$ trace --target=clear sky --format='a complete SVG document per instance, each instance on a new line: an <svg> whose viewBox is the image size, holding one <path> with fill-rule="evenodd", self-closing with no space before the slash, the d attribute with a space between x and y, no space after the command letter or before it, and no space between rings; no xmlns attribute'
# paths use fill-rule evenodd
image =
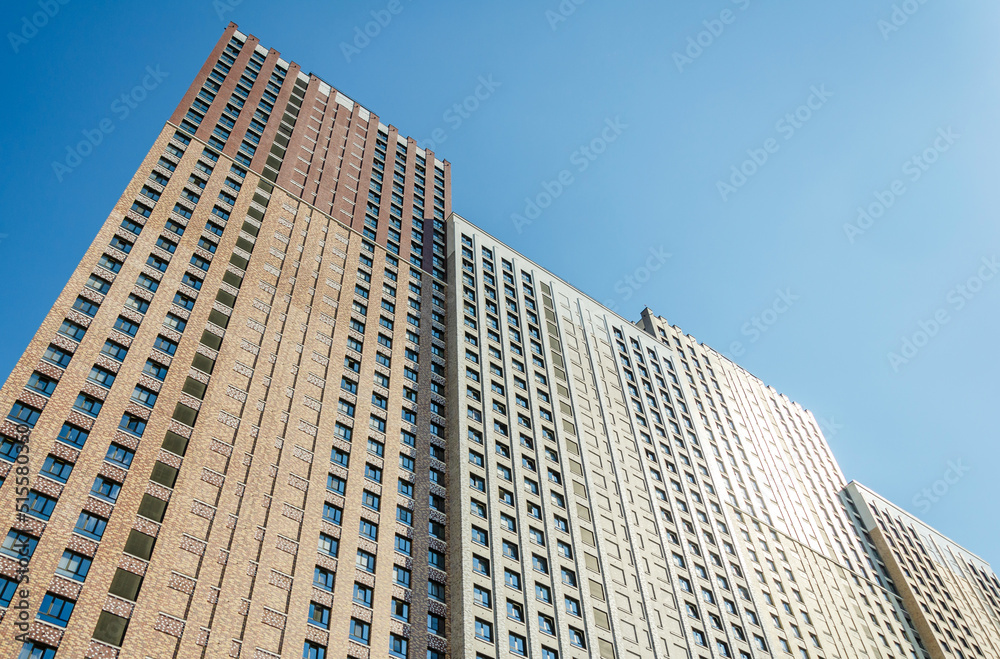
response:
<svg viewBox="0 0 1000 659"><path fill-rule="evenodd" d="M998 359L1000 224L997 220L1000 6L989 0L889 0L806 3L725 0L691 3L543 0L490 3L396 0L342 3L215 0L150 3L9 0L0 11L5 101L0 109L0 372L8 374L155 137L230 20L375 112L452 162L454 210L630 319L646 305L815 412L845 473L919 516L987 560L1000 565L998 402ZM100 144L69 155L87 133Z"/></svg>

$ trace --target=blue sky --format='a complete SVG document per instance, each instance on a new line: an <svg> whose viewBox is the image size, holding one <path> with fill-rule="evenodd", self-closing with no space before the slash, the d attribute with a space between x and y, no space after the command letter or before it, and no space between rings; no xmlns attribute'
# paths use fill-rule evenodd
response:
<svg viewBox="0 0 1000 659"><path fill-rule="evenodd" d="M631 319L646 305L736 361L822 418L844 473L888 497L995 564L1000 563L1000 523L990 501L1000 501L997 441L999 278L1000 225L997 221L1000 42L996 38L1000 6L986 0L769 4L759 0L607 3L595 0L476 3L383 0L356 3L213 1L156 3L5 2L0 17L6 94L0 140L0 304L0 371L8 374L155 137L229 20L417 138L452 162L454 210ZM67 171L52 170L72 146L104 125L101 141ZM366 42L356 37L374 17L386 23ZM138 102L120 100L145 80L147 89Z"/></svg>

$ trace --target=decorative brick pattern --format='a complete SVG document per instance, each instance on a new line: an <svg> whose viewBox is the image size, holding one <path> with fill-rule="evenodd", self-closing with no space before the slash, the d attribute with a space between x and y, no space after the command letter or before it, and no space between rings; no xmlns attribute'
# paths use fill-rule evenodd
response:
<svg viewBox="0 0 1000 659"><path fill-rule="evenodd" d="M199 500L194 500L192 503L191 512L200 517L210 520L214 519L215 512L215 508Z"/></svg>
<svg viewBox="0 0 1000 659"><path fill-rule="evenodd" d="M225 478L223 475L218 472L212 470L207 467L203 467L201 475L201 480L214 486L220 488L224 485Z"/></svg>
<svg viewBox="0 0 1000 659"><path fill-rule="evenodd" d="M133 528L137 530L153 537L157 537L160 529L160 525L146 518L137 515L134 523Z"/></svg>
<svg viewBox="0 0 1000 659"><path fill-rule="evenodd" d="M134 609L134 603L108 593L102 609L113 614L128 619L132 616Z"/></svg>
<svg viewBox="0 0 1000 659"><path fill-rule="evenodd" d="M55 456L72 463L76 462L80 453L78 450L71 448L61 442L54 442L52 447L51 452Z"/></svg>
<svg viewBox="0 0 1000 659"><path fill-rule="evenodd" d="M171 490L159 484L152 481L149 481L146 488L146 493L161 500L170 502Z"/></svg>
<svg viewBox="0 0 1000 659"><path fill-rule="evenodd" d="M320 629L312 625L306 625L306 639L324 646L329 645L329 632Z"/></svg>
<svg viewBox="0 0 1000 659"><path fill-rule="evenodd" d="M282 511L282 515L297 522L301 522L303 518L303 510L284 502Z"/></svg>
<svg viewBox="0 0 1000 659"><path fill-rule="evenodd" d="M95 542L72 533L67 544L67 548L83 555L90 557L94 556L98 547L98 543Z"/></svg>
<svg viewBox="0 0 1000 659"><path fill-rule="evenodd" d="M261 621L263 624L283 630L285 628L286 620L286 616L277 611L265 607L262 614Z"/></svg>
<svg viewBox="0 0 1000 659"><path fill-rule="evenodd" d="M107 519L112 513L114 506L107 502L89 495L83 507L84 510L91 512Z"/></svg>
<svg viewBox="0 0 1000 659"><path fill-rule="evenodd" d="M285 591L290 591L292 586L293 580L291 576L278 572L272 569L269 574L269 583Z"/></svg>
<svg viewBox="0 0 1000 659"><path fill-rule="evenodd" d="M230 445L216 438L212 438L210 448L212 451L229 458L232 455L233 447Z"/></svg>
<svg viewBox="0 0 1000 659"><path fill-rule="evenodd" d="M293 555L297 554L298 548L298 543L290 539L280 535L277 535L276 540L275 547L280 550Z"/></svg>
<svg viewBox="0 0 1000 659"><path fill-rule="evenodd" d="M192 428L181 423L173 419L171 419L169 423L169 429L174 432L188 439L191 439Z"/></svg>
<svg viewBox="0 0 1000 659"><path fill-rule="evenodd" d="M118 659L119 655L119 650L114 647L93 639L90 642L86 655L86 659Z"/></svg>
<svg viewBox="0 0 1000 659"><path fill-rule="evenodd" d="M182 538L180 548L184 550L200 556L204 554L206 547L206 543L185 534Z"/></svg>
<svg viewBox="0 0 1000 659"><path fill-rule="evenodd" d="M99 472L99 474L118 483L124 483L126 477L128 472L124 469L106 462L102 462Z"/></svg>
<svg viewBox="0 0 1000 659"><path fill-rule="evenodd" d="M82 583L65 578L55 574L48 587L48 590L68 599L77 600L82 588Z"/></svg>
<svg viewBox="0 0 1000 659"><path fill-rule="evenodd" d="M239 418L223 410L219 410L218 417L219 422L235 430L239 428L240 422Z"/></svg>
<svg viewBox="0 0 1000 659"><path fill-rule="evenodd" d="M39 619L35 619L31 624L28 634L29 639L57 648L60 644L65 630L56 627Z"/></svg>
<svg viewBox="0 0 1000 659"><path fill-rule="evenodd" d="M353 641L349 641L347 652L347 656L356 659L369 659L370 654L369 652L369 648Z"/></svg>
<svg viewBox="0 0 1000 659"><path fill-rule="evenodd" d="M118 567L124 570L131 572L140 576L144 576L146 572L148 565L146 562L138 558L123 553L119 556Z"/></svg>
<svg viewBox="0 0 1000 659"><path fill-rule="evenodd" d="M184 630L185 622L184 621L161 612L157 618L154 628L159 631L178 638L182 636Z"/></svg>
<svg viewBox="0 0 1000 659"><path fill-rule="evenodd" d="M183 592L189 595L193 594L197 582L193 578L180 574L176 572L172 572L168 584L170 588Z"/></svg>
<svg viewBox="0 0 1000 659"><path fill-rule="evenodd" d="M288 479L288 484L291 486L304 492L308 491L309 485L309 481L306 479L297 475L290 473Z"/></svg>
<svg viewBox="0 0 1000 659"><path fill-rule="evenodd" d="M58 499L61 494L63 489L62 485L54 481L44 477L42 477L35 480L32 484L34 489L44 494Z"/></svg>

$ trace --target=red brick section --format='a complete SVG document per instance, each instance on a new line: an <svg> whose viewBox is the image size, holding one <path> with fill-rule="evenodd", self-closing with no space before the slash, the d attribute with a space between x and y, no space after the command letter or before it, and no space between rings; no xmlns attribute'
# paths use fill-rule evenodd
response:
<svg viewBox="0 0 1000 659"><path fill-rule="evenodd" d="M306 638L328 646L328 657L367 656L370 650L347 639L351 617L371 621L371 657L386 654L390 632L409 636L410 656L424 656L427 646L445 647L423 627L429 609L445 614L444 605L428 600L428 578L446 578L427 564L428 548L447 549L425 532L431 519L445 523L446 516L427 507L430 492L444 497L444 488L428 483L427 470L446 466L430 458L430 426L432 401L444 406L443 378L431 373L433 343L443 355L443 326L431 321L434 292L430 272L419 273L420 328L407 324L409 222L404 220L398 266L388 265L384 247L364 253L375 265L361 265L363 220L378 120L321 93L319 80L311 77L276 187L259 178L296 82L299 68L292 64L228 222L211 213L226 179L244 132L279 55L270 51L224 153L216 163L204 157L200 140L176 141L172 124L165 126L1 391L0 406L5 412L19 399L43 409L28 443L28 472L33 489L59 498L49 521L16 517L15 471L0 461L8 479L0 490L0 531L16 527L40 538L30 562L27 609L33 619L47 590L77 600L66 630L34 620L29 636L59 647L58 657L300 657ZM310 190L292 176L308 125L321 127L332 156ZM257 40L250 36L197 134L207 139ZM171 211L199 162L213 168L197 205L180 202L193 213L189 220ZM230 24L172 118L179 123L237 27ZM326 489L333 445L351 453L345 498ZM121 648L92 640L102 612L129 619ZM66 548L95 559L83 584L54 573ZM109 519L100 543L72 531L82 509ZM385 242L396 132L390 130L378 244ZM0 656L17 656L16 612L8 611L0 622ZM49 452L74 464L65 486L38 473ZM433 237L434 159L427 153L425 246ZM91 432L82 451L55 440L67 419ZM88 495L98 474L123 484L115 504ZM144 184L161 194L148 219L129 210ZM59 381L50 398L24 389L35 369ZM128 471L103 460L112 441L136 451ZM96 421L71 408L80 391L104 400ZM329 631L306 624L311 600L332 607ZM340 390L348 354L361 361L356 395ZM50 342L73 354L66 370L40 360ZM355 580L374 587L373 610L350 603ZM109 391L86 381L94 363L117 374ZM388 619L392 597L409 600L411 626ZM409 217L416 156L411 140L408 150L404 218ZM335 571L334 594L313 587L316 565ZM136 383L159 394L152 411L130 400ZM56 333L66 317L88 328L78 343ZM374 575L355 569L354 558L359 547L377 555ZM125 411L147 422L141 438L117 427ZM316 552L320 532L340 539L337 559ZM363 144L359 171L344 178L345 151ZM129 350L121 364L100 353L109 337ZM394 563L413 570L410 591L392 584ZM361 517L380 525L377 545L356 533ZM92 271L113 283L104 296L84 287ZM113 329L119 314L142 324L134 338ZM142 371L148 357L170 368L162 383ZM78 294L101 306L92 319L72 309ZM396 288L395 313L379 307L384 283ZM393 552L395 534L412 538L412 559ZM322 519L326 501L344 509L340 527ZM370 299L355 296L359 269L370 277ZM123 308L131 294L150 302L144 315ZM145 497L145 515L156 501L167 508L161 522L138 513ZM129 574L142 579L134 602L122 594ZM396 505L413 509L413 528L396 523ZM104 253L124 262L118 274L97 266ZM354 424L351 444L334 436L336 422ZM108 246L116 234L135 242L127 255ZM360 505L365 490L382 497L378 513ZM161 325L168 312L187 321L183 333ZM153 346L161 334L179 344L171 356ZM172 303L175 291L197 300L189 311ZM356 405L354 421L337 411L340 397ZM150 479L172 468L178 471L173 487ZM413 500L396 493L399 478L414 483ZM138 237L120 227L125 216L144 226ZM159 282L155 294L135 283L142 273ZM417 476L400 468L400 453L415 459ZM170 263L163 273L145 262L150 253ZM365 463L382 470L381 484L365 478ZM0 556L0 573L14 576L17 563ZM369 437L385 444L382 457L367 452ZM149 561L135 539L156 539ZM204 279L199 291L182 282L186 272ZM161 234L177 242L172 254L156 245ZM371 404L373 391L389 399L387 412ZM400 444L403 428L417 435L414 448ZM181 238L165 229L169 220L187 226ZM369 416L386 421L386 434L368 427ZM349 335L365 343L360 356L347 346ZM211 263L206 274L189 262L193 255ZM404 363L418 372L418 385L403 377ZM417 412L415 426L400 419L404 407ZM187 438L186 450L164 439L169 434ZM403 399L404 384L417 390L417 403ZM420 355L418 365L403 361L406 347ZM205 230L207 222L225 226L221 237ZM366 323L363 335L350 328L351 317ZM390 376L388 388L374 383L376 372ZM368 305L367 317L351 310L355 301ZM153 171L170 178L164 185L148 180ZM391 369L375 362L377 351L391 359ZM378 345L379 332L392 339L392 349ZM15 424L2 422L4 435L17 435ZM157 163L162 157L176 164L173 172ZM185 150L178 159L167 152L170 146ZM419 343L408 342L407 329L419 334ZM392 321L392 330L380 325L380 315ZM443 281L436 296L446 301Z"/></svg>

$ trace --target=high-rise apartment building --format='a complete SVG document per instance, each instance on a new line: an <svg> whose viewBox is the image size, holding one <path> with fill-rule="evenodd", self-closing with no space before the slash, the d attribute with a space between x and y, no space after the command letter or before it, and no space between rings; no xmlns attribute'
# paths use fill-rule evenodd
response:
<svg viewBox="0 0 1000 659"><path fill-rule="evenodd" d="M969 659L1000 656L1000 584L988 565L866 489L847 483L811 414L647 309L638 323L625 320L451 212L449 166L347 97L229 25L4 386L0 442L0 656L28 658L309 657L617 659L739 657Z"/></svg>

